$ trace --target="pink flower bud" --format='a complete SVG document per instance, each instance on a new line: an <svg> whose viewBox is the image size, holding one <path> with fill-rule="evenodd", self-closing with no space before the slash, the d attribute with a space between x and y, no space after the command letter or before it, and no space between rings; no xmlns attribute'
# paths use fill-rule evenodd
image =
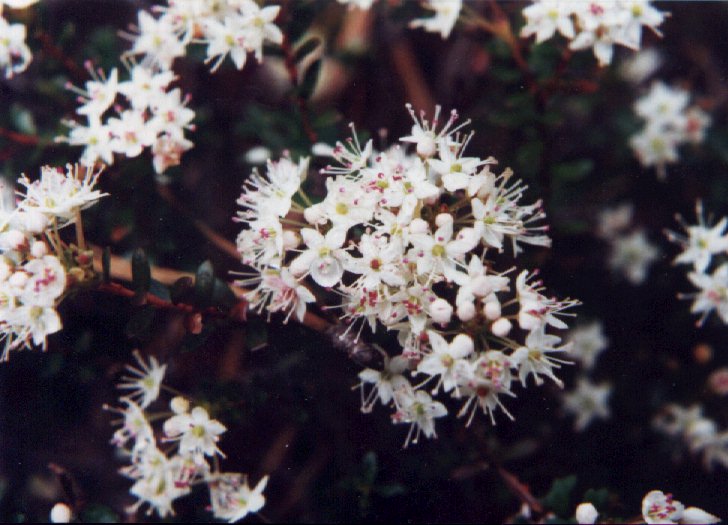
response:
<svg viewBox="0 0 728 525"><path fill-rule="evenodd" d="M484 314L488 320L494 320L498 319L501 315L501 304L497 301L490 301L485 304L483 310Z"/></svg>
<svg viewBox="0 0 728 525"><path fill-rule="evenodd" d="M8 281L10 284L12 286L19 289L23 288L28 281L29 277L27 273L23 271L17 271L11 275Z"/></svg>
<svg viewBox="0 0 728 525"><path fill-rule="evenodd" d="M470 300L462 303L457 306L457 315L460 320L464 322L470 321L475 317L476 311L474 304Z"/></svg>
<svg viewBox="0 0 728 525"><path fill-rule="evenodd" d="M301 237L297 234L299 233L289 230L283 230L283 246L286 250L290 250L298 247L301 241Z"/></svg>
<svg viewBox="0 0 728 525"><path fill-rule="evenodd" d="M0 248L4 250L10 250L21 251L27 249L28 245L28 241L24 234L17 230L11 230L3 233L0 237Z"/></svg>
<svg viewBox="0 0 728 525"><path fill-rule="evenodd" d="M31 253L33 257L37 258L41 258L48 254L48 247L44 241L35 241L31 246Z"/></svg>
<svg viewBox="0 0 728 525"><path fill-rule="evenodd" d="M493 334L499 337L505 337L510 331L512 327L511 323L508 319L501 317L492 324L491 329Z"/></svg>
<svg viewBox="0 0 728 525"><path fill-rule="evenodd" d="M410 232L414 234L423 234L428 232L429 228L427 222L419 218L416 218L410 223L409 228Z"/></svg>
<svg viewBox="0 0 728 525"><path fill-rule="evenodd" d="M450 349L454 354L458 355L465 356L473 352L474 345L472 339L468 335L462 334L458 334L453 340L450 344Z"/></svg>
<svg viewBox="0 0 728 525"><path fill-rule="evenodd" d="M441 213L436 216L435 220L436 226L440 227L446 224L453 223L454 219L452 215L448 213Z"/></svg>
<svg viewBox="0 0 728 525"><path fill-rule="evenodd" d="M453 308L446 300L439 298L430 304L429 314L435 323L446 324L450 321L453 312Z"/></svg>
<svg viewBox="0 0 728 525"><path fill-rule="evenodd" d="M418 155L424 158L428 158L433 156L437 151L437 145L433 137L427 135L422 138L417 142L416 151Z"/></svg>

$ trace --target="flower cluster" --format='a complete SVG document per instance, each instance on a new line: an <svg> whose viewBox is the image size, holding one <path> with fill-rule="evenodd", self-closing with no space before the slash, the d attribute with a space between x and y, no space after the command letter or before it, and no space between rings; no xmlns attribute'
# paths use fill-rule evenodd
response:
<svg viewBox="0 0 728 525"><path fill-rule="evenodd" d="M642 502L642 514L645 524L711 524L721 522L720 518L696 507L686 507L674 498L672 494L666 494L658 490L653 490L646 494ZM590 503L581 503L576 510L576 521L580 524L590 525L596 523L599 514L594 506Z"/></svg>
<svg viewBox="0 0 728 525"><path fill-rule="evenodd" d="M560 0L535 0L533 4L522 10L526 21L520 36L527 37L535 35L538 43L552 38L557 31L564 37L570 41L569 46L571 50L581 50L591 48L600 65L605 66L612 62L615 43L637 51L641 44L643 26L662 36L658 29L666 17L666 13L659 11L651 5L649 0L600 0L582 1Z"/></svg>
<svg viewBox="0 0 728 525"><path fill-rule="evenodd" d="M160 365L153 356L146 363L140 353L135 351L137 366L126 365L129 375L123 377L120 388L131 392L120 398L121 407L108 409L119 414L121 427L114 433L112 443L129 458L131 464L121 469L121 473L135 481L130 491L138 500L128 511L134 512L145 504L149 506L148 514L155 510L161 518L174 513L172 505L176 499L190 494L195 485L207 485L210 495L211 509L215 518L226 520L232 523L260 510L265 504L263 493L268 477L262 478L254 488L249 487L247 475L236 473L221 473L208 462L217 456L224 456L216 444L227 428L216 420L210 418L206 409L198 405L190 410L190 402L181 396L172 398L170 405L173 414L163 422L161 436L156 434L151 422L160 419L148 411L148 407L158 400L167 365ZM159 443L174 443L174 450L160 450Z"/></svg>
<svg viewBox="0 0 728 525"><path fill-rule="evenodd" d="M128 51L127 56L142 57L142 63L149 67L165 70L171 69L175 59L185 55L187 46L193 42L207 45L207 62L213 62L212 71L216 70L229 54L237 69L242 69L246 63L248 54L252 52L259 63L263 58L263 47L266 42L281 45L284 35L274 23L280 11L280 6L261 7L253 0L220 1L216 0L168 0L167 5L154 8L155 16L144 10L138 12L138 24L133 34L128 35L133 41L132 48Z"/></svg>
<svg viewBox="0 0 728 525"><path fill-rule="evenodd" d="M433 419L447 414L446 406L430 397L424 386L462 401L461 415L470 421L479 407L493 419L504 395L511 397L514 378L525 387L530 376L538 386L546 377L561 385L554 372L564 362L559 356L568 349L558 336L547 333L547 328L567 328L560 315L577 301L561 301L545 295L535 272L495 269L492 255L503 252L510 244L514 256L522 250L520 244L550 246L545 227L535 224L545 216L539 203L521 204L526 187L507 169L498 174L491 170L496 159L464 156L471 135L464 135L456 111L443 123L438 109L432 121L410 110L414 123L411 134L399 140L414 147L413 154L398 144L384 151L375 151L371 140L362 146L355 135L344 144L339 142L330 152L337 163L320 171L326 176L326 196L314 205L301 187L309 160L269 162L265 176L255 171L245 184L239 203L243 208L238 219L246 225L236 242L243 262L252 269L238 284L253 288L246 297L255 311L282 312L303 319L308 303L317 302L309 284L317 284L319 293L331 292L337 299L326 308L337 308L357 341L365 325L375 332L378 326L397 333L402 355L386 356L383 370L364 370L361 375L363 410L370 411L377 401L394 408L393 421L412 424L407 442L435 435ZM407 374L427 378L413 387Z"/></svg>
<svg viewBox="0 0 728 525"><path fill-rule="evenodd" d="M696 105L688 107L690 95L684 89L670 87L659 81L655 81L647 94L637 100L634 106L635 113L646 122L643 129L630 139L630 144L641 164L646 167L656 166L658 176L663 180L666 176L666 165L679 161L678 148L685 143L699 144L704 140L706 128L710 125L711 118Z"/></svg>
<svg viewBox="0 0 728 525"><path fill-rule="evenodd" d="M565 339L571 346L570 357L580 365L580 372L577 378L577 384L575 389L563 394L563 407L566 412L575 416L575 431L580 432L587 428L594 419L602 418L606 419L611 415L608 402L612 387L609 383L595 384L588 378L594 368L596 360L601 353L609 346L609 342L603 332L603 327L600 321L593 321L587 324L578 325L569 332Z"/></svg>
<svg viewBox="0 0 728 525"><path fill-rule="evenodd" d="M597 229L597 235L610 245L611 252L608 261L609 266L613 271L622 275L632 284L637 285L643 283L646 278L649 267L659 256L659 251L657 247L649 242L644 229L631 227L634 207L630 204L623 204L615 208L606 209L600 213Z"/></svg>
<svg viewBox="0 0 728 525"><path fill-rule="evenodd" d="M93 204L104 195L95 188L99 172L68 165L66 171L51 167L42 167L40 180L31 181L23 175L18 182L25 189L17 203L12 195L7 195L0 210L0 337L5 342L1 360L7 360L10 351L33 344L45 348L47 336L61 330L61 320L56 309L69 286L86 279L92 274L92 255L84 249L82 240L77 239L78 245L67 245L60 239L59 230L80 220L80 212Z"/></svg>
<svg viewBox="0 0 728 525"><path fill-rule="evenodd" d="M94 71L91 65L87 63L87 68L92 77L82 90L69 84L68 88L78 94L79 107L76 113L87 120L85 125L75 120L66 122L70 129L69 136L56 139L85 148L81 157L81 163L91 166L100 161L109 164L113 163L115 153L131 158L139 156L146 147L151 148L155 171L160 174L170 167L179 164L182 153L194 145L184 137L185 131L193 129L194 112L187 107L188 97L183 97L179 88L170 89L170 85L176 78L171 71L156 71L140 65L131 66L129 80L119 82L118 69L113 69L108 76L102 71Z"/></svg>
<svg viewBox="0 0 728 525"><path fill-rule="evenodd" d="M12 78L14 74L23 72L28 66L32 59L32 54L25 41L26 40L27 30L25 25L19 23L11 24L2 16L4 6L6 6L12 9L23 9L37 2L39 0L2 0L0 3L0 69L5 71L5 78Z"/></svg>
<svg viewBox="0 0 728 525"><path fill-rule="evenodd" d="M713 420L703 415L703 408L699 405L694 405L688 409L676 404L667 404L654 420L653 424L658 431L674 438L680 438L692 454L701 455L706 468L710 470L716 464L728 468L728 431L719 431L717 423Z"/></svg>
<svg viewBox="0 0 728 525"><path fill-rule="evenodd" d="M683 297L694 299L691 312L702 315L697 323L700 327L714 310L718 315L724 324L728 324L728 262L724 261L720 264L715 264L714 257L725 257L728 253L728 234L725 230L728 226L728 218L723 218L711 227L705 219L701 201L696 203L697 225L689 225L678 215L678 219L687 234L683 235L671 231L667 231L668 238L680 246L682 250L673 263L692 265L693 271L688 274L688 278L699 291L692 294L684 294Z"/></svg>

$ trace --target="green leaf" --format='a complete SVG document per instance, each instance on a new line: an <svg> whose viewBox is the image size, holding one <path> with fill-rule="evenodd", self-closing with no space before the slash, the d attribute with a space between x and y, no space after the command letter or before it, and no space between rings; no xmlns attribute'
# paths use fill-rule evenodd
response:
<svg viewBox="0 0 728 525"><path fill-rule="evenodd" d="M609 493L608 489L604 488L598 489L591 489L587 490L584 496L583 501L592 503L597 510L600 511L606 510L609 498Z"/></svg>
<svg viewBox="0 0 728 525"><path fill-rule="evenodd" d="M298 91L299 91L299 95L305 99L309 99L313 93L318 82L322 63L323 62L319 59L312 63L310 67L306 71Z"/></svg>
<svg viewBox="0 0 728 525"><path fill-rule="evenodd" d="M195 278L194 289L194 295L196 304L203 306L207 306L211 304L214 289L215 279L214 270L212 264L209 260L206 260L198 267Z"/></svg>
<svg viewBox="0 0 728 525"><path fill-rule="evenodd" d="M163 300L167 301L171 301L171 294L169 288L160 282L156 280L152 279L149 291L152 294Z"/></svg>
<svg viewBox="0 0 728 525"><path fill-rule="evenodd" d="M103 281L107 283L110 282L110 260L111 254L110 249L107 245L104 249L102 253L102 275Z"/></svg>
<svg viewBox="0 0 728 525"><path fill-rule="evenodd" d="M116 523L120 522L119 516L110 508L104 505L98 504L89 504L84 508L79 517L81 522L98 523Z"/></svg>
<svg viewBox="0 0 728 525"><path fill-rule="evenodd" d="M314 36L305 41L300 45L297 48L294 55L294 60L298 63L300 62L310 54L316 51L323 43L320 37Z"/></svg>
<svg viewBox="0 0 728 525"><path fill-rule="evenodd" d="M368 485L373 485L376 479L378 471L378 464L377 460L376 453L372 451L368 451L364 456L362 460L362 477L364 482Z"/></svg>
<svg viewBox="0 0 728 525"><path fill-rule="evenodd" d="M151 283L151 269L145 251L139 248L140 249L135 250L132 257L132 283L134 288L138 295L146 294L149 291Z"/></svg>
<svg viewBox="0 0 728 525"><path fill-rule="evenodd" d="M553 166L553 175L556 180L570 182L579 180L589 175L592 171L595 163L590 159L579 159L574 161L564 162Z"/></svg>
<svg viewBox="0 0 728 525"><path fill-rule="evenodd" d="M219 278L215 278L213 287L212 296L211 298L214 305L219 306L224 306L230 308L234 306L238 303L237 297L228 284Z"/></svg>
<svg viewBox="0 0 728 525"><path fill-rule="evenodd" d="M566 517L570 516L570 500L571 494L576 484L577 479L575 475L571 475L564 478L559 478L554 481L548 494L543 498L542 503L547 507L554 511L559 517Z"/></svg>

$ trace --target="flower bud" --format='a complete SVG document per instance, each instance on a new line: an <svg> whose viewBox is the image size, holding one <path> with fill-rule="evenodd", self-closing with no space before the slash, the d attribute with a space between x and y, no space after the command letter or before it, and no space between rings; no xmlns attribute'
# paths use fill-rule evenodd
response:
<svg viewBox="0 0 728 525"><path fill-rule="evenodd" d="M436 216L435 220L436 226L441 227L446 224L453 223L454 219L452 215L448 213L441 213Z"/></svg>
<svg viewBox="0 0 728 525"><path fill-rule="evenodd" d="M464 322L470 321L475 317L476 311L475 307L473 303L469 301L461 302L457 307L457 315L460 320Z"/></svg>
<svg viewBox="0 0 728 525"><path fill-rule="evenodd" d="M300 235L298 233L291 230L283 230L283 245L284 249L289 250L293 249L299 246L301 239Z"/></svg>
<svg viewBox="0 0 728 525"><path fill-rule="evenodd" d="M599 514L593 504L589 503L582 503L577 506L575 516L576 520L579 524L590 525L595 523Z"/></svg>
<svg viewBox="0 0 728 525"><path fill-rule="evenodd" d="M498 319L501 315L501 304L497 301L489 301L484 304L483 312L485 316L488 320L494 320Z"/></svg>
<svg viewBox="0 0 728 525"><path fill-rule="evenodd" d="M437 144L433 137L426 135L417 142L416 151L419 156L424 158L428 158L434 156L437 151Z"/></svg>
<svg viewBox="0 0 728 525"><path fill-rule="evenodd" d="M40 234L44 232L48 226L49 221L46 215L38 211L30 210L18 214L18 219L26 231L33 234Z"/></svg>
<svg viewBox="0 0 728 525"><path fill-rule="evenodd" d="M510 331L512 327L511 323L508 319L501 317L492 324L491 329L493 334L499 337L503 337L507 336Z"/></svg>
<svg viewBox="0 0 728 525"><path fill-rule="evenodd" d="M44 241L35 241L31 246L31 255L36 258L41 258L48 254L48 247Z"/></svg>
<svg viewBox="0 0 728 525"><path fill-rule="evenodd" d="M463 334L458 334L453 340L450 344L450 348L452 352L458 355L464 356L468 355L473 352L474 345L472 340L470 336Z"/></svg>
<svg viewBox="0 0 728 525"><path fill-rule="evenodd" d="M57 503L52 507L50 514L50 522L55 523L70 523L72 516L72 510L67 504L63 503Z"/></svg>
<svg viewBox="0 0 728 525"><path fill-rule="evenodd" d="M22 251L28 247L28 241L25 235L21 232L17 230L10 230L0 235L0 250L7 251Z"/></svg>
<svg viewBox="0 0 728 525"><path fill-rule="evenodd" d="M429 228L427 222L419 218L415 218L417 219L413 219L409 226L410 233L415 234L423 234L428 232Z"/></svg>
<svg viewBox="0 0 728 525"><path fill-rule="evenodd" d="M171 400L170 405L171 410L176 414L183 414L188 412L190 404L188 400L181 396L176 396Z"/></svg>
<svg viewBox="0 0 728 525"><path fill-rule="evenodd" d="M8 281L11 286L18 289L22 289L28 281L29 277L27 273L23 271L17 271L11 275Z"/></svg>
<svg viewBox="0 0 728 525"><path fill-rule="evenodd" d="M453 307L445 300L441 298L438 298L430 304L429 313L435 323L444 324L449 323L453 312Z"/></svg>

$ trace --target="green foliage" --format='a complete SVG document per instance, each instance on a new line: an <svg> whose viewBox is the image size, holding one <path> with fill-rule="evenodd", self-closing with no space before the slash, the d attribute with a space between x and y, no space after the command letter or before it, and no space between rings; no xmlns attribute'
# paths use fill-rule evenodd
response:
<svg viewBox="0 0 728 525"><path fill-rule="evenodd" d="M559 478L554 480L550 489L546 496L541 500L544 506L550 509L558 516L564 518L570 516L573 511L573 507L571 504L572 492L576 485L577 478L574 474L563 478Z"/></svg>

